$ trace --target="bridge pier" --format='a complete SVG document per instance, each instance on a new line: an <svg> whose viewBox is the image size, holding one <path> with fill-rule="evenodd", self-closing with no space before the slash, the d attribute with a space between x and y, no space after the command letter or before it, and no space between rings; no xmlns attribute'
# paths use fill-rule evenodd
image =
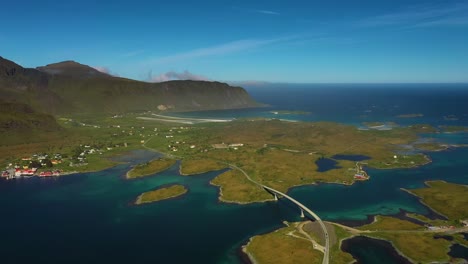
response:
<svg viewBox="0 0 468 264"><path fill-rule="evenodd" d="M301 213L300 217L303 218L305 217L304 212L301 208Z"/></svg>
<svg viewBox="0 0 468 264"><path fill-rule="evenodd" d="M274 193L274 200L277 201L278 201L278 197L276 193Z"/></svg>

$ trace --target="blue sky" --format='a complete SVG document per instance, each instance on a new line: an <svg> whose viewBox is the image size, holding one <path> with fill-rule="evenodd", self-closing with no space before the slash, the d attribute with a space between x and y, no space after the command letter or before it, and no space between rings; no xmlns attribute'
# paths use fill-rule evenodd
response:
<svg viewBox="0 0 468 264"><path fill-rule="evenodd" d="M331 82L468 82L468 1L421 1L417 0L361 1L293 1L156 1L83 1L3 1L1 9L2 25L0 31L0 55L27 67L34 67L65 60L74 60L120 76L134 79L159 81L181 78L204 79L226 81L256 81L314 83Z"/></svg>

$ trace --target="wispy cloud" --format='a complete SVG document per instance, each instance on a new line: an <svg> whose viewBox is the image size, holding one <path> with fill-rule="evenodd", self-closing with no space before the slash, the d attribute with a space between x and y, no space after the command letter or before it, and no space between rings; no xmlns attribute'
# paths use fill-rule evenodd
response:
<svg viewBox="0 0 468 264"><path fill-rule="evenodd" d="M468 4L464 3L460 3L456 4L439 6L425 6L413 7L399 12L391 13L373 17L360 21L355 25L365 27L400 26L411 27L449 26L453 26L468 25Z"/></svg>
<svg viewBox="0 0 468 264"><path fill-rule="evenodd" d="M188 60L191 59L211 56L224 55L238 52L251 50L277 43L284 42L297 38L297 36L290 36L288 37L277 38L269 39L249 39L239 40L218 45L196 49L167 56L157 58L153 58L148 61L149 64L164 64Z"/></svg>
<svg viewBox="0 0 468 264"><path fill-rule="evenodd" d="M93 68L100 72L110 75L114 76L119 77L119 75L110 71L111 70L107 67L101 66L94 66L91 68Z"/></svg>
<svg viewBox="0 0 468 264"><path fill-rule="evenodd" d="M276 11L265 9L253 9L247 8L233 7L234 10L241 11L247 13L255 13L265 15L271 15L276 16L281 15L281 13Z"/></svg>
<svg viewBox="0 0 468 264"><path fill-rule="evenodd" d="M278 12L273 11L269 10L251 10L254 12L261 13L259 14L274 15L280 15L280 13Z"/></svg>
<svg viewBox="0 0 468 264"><path fill-rule="evenodd" d="M201 81L199 80L209 81L210 79L204 76L200 75L193 74L186 70L184 72L180 72L180 73L173 71L166 72L156 76L151 76L151 73L150 76L150 82L162 82L174 80L196 80Z"/></svg>

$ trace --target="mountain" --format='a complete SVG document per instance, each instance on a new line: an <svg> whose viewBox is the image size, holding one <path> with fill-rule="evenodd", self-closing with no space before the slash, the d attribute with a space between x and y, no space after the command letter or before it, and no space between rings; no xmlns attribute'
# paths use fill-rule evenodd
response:
<svg viewBox="0 0 468 264"><path fill-rule="evenodd" d="M116 77L100 72L89 66L72 61L67 61L51 64L34 69L24 68L13 62L0 57L0 96L4 101L26 104L36 111L56 115L61 114L84 113L119 113L163 109L174 111L188 111L258 107L262 105L254 101L243 88L230 86L224 83L201 81L172 81L160 83L149 83Z"/></svg>
<svg viewBox="0 0 468 264"><path fill-rule="evenodd" d="M29 106L25 104L21 103L7 102L0 99L0 133L7 132L11 132L16 133L22 130L56 131L61 129L61 128L52 115L37 112Z"/></svg>

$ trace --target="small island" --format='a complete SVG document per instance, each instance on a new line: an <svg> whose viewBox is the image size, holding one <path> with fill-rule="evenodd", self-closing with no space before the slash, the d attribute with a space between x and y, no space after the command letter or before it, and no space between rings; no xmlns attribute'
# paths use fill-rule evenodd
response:
<svg viewBox="0 0 468 264"><path fill-rule="evenodd" d="M151 203L167 199L174 198L180 196L184 194L188 191L187 188L181 185L171 185L171 186L158 189L143 193L139 195L135 202L136 205L139 205L147 203Z"/></svg>
<svg viewBox="0 0 468 264"><path fill-rule="evenodd" d="M418 114L403 114L396 116L399 118L414 118L423 117L424 115L420 113L416 113Z"/></svg>
<svg viewBox="0 0 468 264"><path fill-rule="evenodd" d="M311 112L303 111L296 111L280 110L277 110L268 112L277 115L307 115L311 114Z"/></svg>
<svg viewBox="0 0 468 264"><path fill-rule="evenodd" d="M444 133L464 133L468 132L468 127L464 126L439 126L440 131Z"/></svg>
<svg viewBox="0 0 468 264"><path fill-rule="evenodd" d="M126 177L127 179L131 179L141 177L148 176L165 170L169 168L173 165L175 164L176 160L173 159L159 158L146 163L140 164L136 166L129 171L127 172Z"/></svg>

